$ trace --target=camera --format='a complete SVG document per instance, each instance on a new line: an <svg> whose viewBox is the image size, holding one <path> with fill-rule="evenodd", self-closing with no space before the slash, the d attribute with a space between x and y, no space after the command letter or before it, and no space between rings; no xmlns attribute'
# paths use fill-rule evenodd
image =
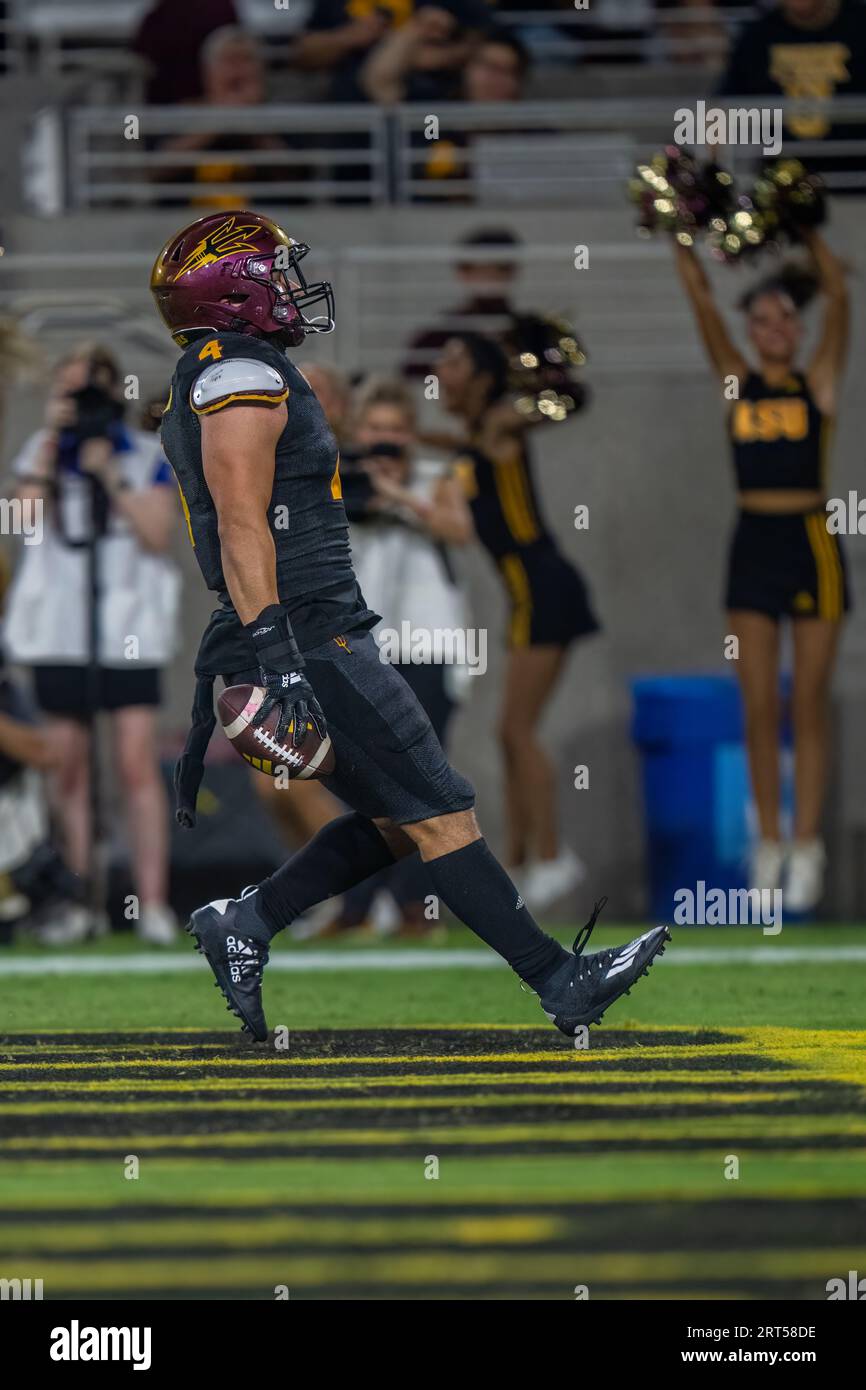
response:
<svg viewBox="0 0 866 1390"><path fill-rule="evenodd" d="M70 394L70 399L76 403L76 421L66 432L70 437L70 441L78 445L93 438L111 438L112 427L120 421L123 415L123 406L104 388L91 381L78 390Z"/></svg>
<svg viewBox="0 0 866 1390"><path fill-rule="evenodd" d="M406 457L406 449L391 442L381 441L362 448L353 448L341 451L340 468L343 500L348 519L356 523L381 517L381 512L371 507L376 495L365 463L377 458L394 459L403 462Z"/></svg>

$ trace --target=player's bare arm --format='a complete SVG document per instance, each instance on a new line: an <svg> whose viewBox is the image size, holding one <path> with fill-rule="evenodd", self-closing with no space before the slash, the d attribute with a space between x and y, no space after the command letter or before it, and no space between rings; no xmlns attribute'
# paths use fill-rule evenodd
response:
<svg viewBox="0 0 866 1390"><path fill-rule="evenodd" d="M288 421L285 403L272 409L240 405L201 417L203 472L217 512L223 566L229 594L242 622L251 623L266 606L278 603L274 542L268 519L274 476L276 444Z"/></svg>
<svg viewBox="0 0 866 1390"><path fill-rule="evenodd" d="M267 692L252 723L262 725L274 709L280 710L275 737L281 742L290 730L296 747L303 741L310 721L324 738L326 730L324 715L302 671L304 663L287 616L281 607L277 587L275 546L268 516L274 481L276 444L287 424L287 407L282 403L273 407L238 405L201 417L203 473L217 512L223 571L231 600L247 631L259 661L261 683Z"/></svg>

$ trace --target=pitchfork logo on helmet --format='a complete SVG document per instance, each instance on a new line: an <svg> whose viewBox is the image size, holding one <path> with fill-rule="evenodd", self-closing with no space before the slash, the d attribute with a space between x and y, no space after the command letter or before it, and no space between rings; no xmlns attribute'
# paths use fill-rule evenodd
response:
<svg viewBox="0 0 866 1390"><path fill-rule="evenodd" d="M200 269L235 252L257 252L259 248L256 242L251 239L260 230L257 223L239 224L236 215L231 215L212 229L208 228L177 270L177 279L194 270Z"/></svg>
<svg viewBox="0 0 866 1390"><path fill-rule="evenodd" d="M329 282L308 283L299 264L310 248L288 236L273 220L254 212L238 211L209 214L184 228L168 241L155 260L150 285L160 314L176 342L184 347L192 334L203 331L230 331L273 337L286 346L298 346L308 333L330 332L334 326L333 292ZM322 314L309 318L306 312L318 304L325 308Z"/></svg>

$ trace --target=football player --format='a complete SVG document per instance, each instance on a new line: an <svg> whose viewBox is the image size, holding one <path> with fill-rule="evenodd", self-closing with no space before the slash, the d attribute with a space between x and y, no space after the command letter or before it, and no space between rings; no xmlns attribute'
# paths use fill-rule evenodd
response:
<svg viewBox="0 0 866 1390"><path fill-rule="evenodd" d="M205 748L214 726L213 681L260 684L267 691L258 718L279 710L278 740L291 728L296 747L311 724L330 735L337 762L324 784L354 810L327 825L275 873L237 899L214 902L194 911L189 926L231 1008L256 1040L268 1038L262 1003L262 977L272 937L306 909L347 889L408 853L420 852L441 902L499 954L539 997L547 1017L566 1034L600 1019L607 1007L630 988L665 946L669 930L657 926L627 945L588 955L584 953L600 904L570 953L538 926L477 827L472 785L450 766L418 700L393 666L382 662L370 630L378 618L366 605L352 570L336 443L312 389L286 353L312 334L334 329L332 286L307 282L301 263L309 250L264 215L242 211L210 214L172 236L156 258L150 283L160 315L181 351L162 428L163 446L177 476L196 560L219 603L199 646L192 729L175 775L180 823L192 825Z"/></svg>

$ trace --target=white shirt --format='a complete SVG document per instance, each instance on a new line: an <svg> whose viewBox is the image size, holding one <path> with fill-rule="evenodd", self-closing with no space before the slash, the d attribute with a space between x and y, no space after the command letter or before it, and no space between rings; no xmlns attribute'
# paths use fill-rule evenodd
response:
<svg viewBox="0 0 866 1390"><path fill-rule="evenodd" d="M90 485L78 471L59 467L57 501L45 507L41 541L22 545L7 604L4 638L9 659L20 664L85 664L88 658L88 575L86 550L68 545L56 526L55 505L61 515L64 531L75 540L88 534ZM104 666L131 669L166 665L175 650L180 577L168 557L145 550L120 511L110 506L106 534L98 542L100 662ZM115 454L121 476L135 492L170 484L172 477L157 435L123 427ZM46 433L42 429L28 439L11 466L18 478L31 473Z"/></svg>
<svg viewBox="0 0 866 1390"><path fill-rule="evenodd" d="M403 660L411 660L411 635L402 626L409 623L411 632L430 632L433 660L437 663L448 661L448 631L465 629L468 619L465 595L449 573L441 547L421 527L375 518L351 526L352 562L367 605L382 616L382 622L372 633L381 646L385 632L399 633ZM443 471L441 465L424 461L414 464L408 490L420 498L431 500ZM462 667L448 666L447 681L452 698L462 698L465 672Z"/></svg>

